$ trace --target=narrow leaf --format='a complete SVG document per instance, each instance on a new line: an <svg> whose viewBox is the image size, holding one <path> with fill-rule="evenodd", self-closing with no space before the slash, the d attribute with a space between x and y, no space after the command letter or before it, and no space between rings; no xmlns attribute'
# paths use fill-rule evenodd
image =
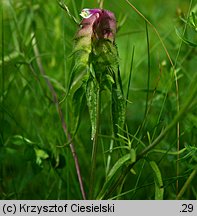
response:
<svg viewBox="0 0 197 216"><path fill-rule="evenodd" d="M112 116L114 131L116 137L118 133L122 133L121 129L123 129L125 118L125 102L121 91L115 87L113 87L112 92Z"/></svg>
<svg viewBox="0 0 197 216"><path fill-rule="evenodd" d="M29 144L36 144L34 142L23 136L19 135L14 135L11 140L12 144L18 145Z"/></svg>
<svg viewBox="0 0 197 216"><path fill-rule="evenodd" d="M124 165L127 161L131 159L131 154L127 154L125 155L118 160L114 165L110 171L107 177L107 181L110 181L113 176L114 176L118 169Z"/></svg>
<svg viewBox="0 0 197 216"><path fill-rule="evenodd" d="M179 38L185 43L190 46L195 47L197 47L197 43L192 42L187 39L181 35L179 31L176 29L176 33Z"/></svg>
<svg viewBox="0 0 197 216"><path fill-rule="evenodd" d="M130 151L130 162L133 163L136 161L136 153L135 149L132 148Z"/></svg>
<svg viewBox="0 0 197 216"><path fill-rule="evenodd" d="M85 93L83 85L81 87L77 89L73 95L72 102L73 115L72 118L72 135L74 136L78 128L80 122L81 114L83 110L84 105L85 105L84 101L85 97Z"/></svg>
<svg viewBox="0 0 197 216"><path fill-rule="evenodd" d="M48 79L49 81L50 79L51 84L52 82L56 89L57 89L64 92L65 94L67 92L65 88L55 79L49 76L45 75L43 75L43 77Z"/></svg>
<svg viewBox="0 0 197 216"><path fill-rule="evenodd" d="M42 150L43 149L34 148L36 156L36 162L38 165L42 165L42 161L48 158L49 158L49 156L46 151Z"/></svg>
<svg viewBox="0 0 197 216"><path fill-rule="evenodd" d="M98 102L99 92L99 88L96 81L94 80L92 76L91 75L88 81L87 80L86 93L86 98L89 111L90 118L91 122L92 131L91 135L92 134L91 138L93 139L96 132L97 122L97 110Z"/></svg>
<svg viewBox="0 0 197 216"><path fill-rule="evenodd" d="M154 173L155 189L155 200L163 200L163 196L164 192L163 183L161 173L158 166L157 165L153 160L152 162L151 160L150 165Z"/></svg>

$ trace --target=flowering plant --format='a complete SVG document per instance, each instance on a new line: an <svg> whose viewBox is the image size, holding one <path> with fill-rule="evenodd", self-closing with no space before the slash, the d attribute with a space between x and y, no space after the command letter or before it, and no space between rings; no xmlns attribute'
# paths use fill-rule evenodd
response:
<svg viewBox="0 0 197 216"><path fill-rule="evenodd" d="M75 37L75 42L73 54L74 56L74 63L71 75L70 86L75 116L74 123L74 134L78 126L80 116L81 108L78 104L85 105L81 102L86 98L92 126L92 139L94 139L98 129L98 117L99 113L98 108L100 105L100 93L104 90L109 90L111 95L111 110L114 133L115 137L118 132L119 128L123 127L125 114L125 106L119 69L117 48L115 44L116 26L116 19L114 15L111 11L100 9L83 9L80 14L83 18Z"/></svg>

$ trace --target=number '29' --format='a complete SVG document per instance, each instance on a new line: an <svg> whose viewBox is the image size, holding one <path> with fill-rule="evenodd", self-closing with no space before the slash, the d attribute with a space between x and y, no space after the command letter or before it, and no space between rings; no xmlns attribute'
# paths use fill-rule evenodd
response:
<svg viewBox="0 0 197 216"><path fill-rule="evenodd" d="M182 204L183 210L182 208L181 212L193 212L193 204Z"/></svg>

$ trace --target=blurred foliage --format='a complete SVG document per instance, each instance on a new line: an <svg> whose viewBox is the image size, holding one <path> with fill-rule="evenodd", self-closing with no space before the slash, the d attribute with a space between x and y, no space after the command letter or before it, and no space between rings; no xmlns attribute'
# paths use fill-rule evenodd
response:
<svg viewBox="0 0 197 216"><path fill-rule="evenodd" d="M65 135L50 91L45 81L47 77L54 87L69 130L72 117L70 104L66 97L72 62L73 39L78 27L64 10L59 7L57 1L29 0L1 0L0 45L0 66L1 70L0 85L0 199L82 199L74 162L71 152L68 146L68 139ZM175 72L179 84L178 93L181 108L190 93L191 84L197 71L197 52L196 48L197 40L197 6L188 0L161 1L146 0L142 3L135 0L131 2L157 29L175 65L174 71L160 42L152 28L148 26L149 48L147 50L147 34L145 22L124 0L118 1L114 0L110 1L105 0L104 8L113 11L117 18L118 31L116 41L119 53L120 68L124 91L126 93L131 65L133 48L134 52L128 102L126 120L127 126L125 132L123 151L125 155L120 159L119 146L110 151L111 141L110 133L111 127L108 94L103 94L103 106L101 122L101 134L97 158L94 197L99 194L104 183L109 180L109 176L115 178L120 174L123 166L131 160L134 162L138 153L152 142L168 124L172 122L177 112L177 91L174 73ZM178 192L187 181L190 175L197 165L197 100L195 97L186 114L180 120L180 150L183 150L177 158L177 127L170 131L156 148L134 166L117 190L108 198L117 197L121 199L176 199L176 188L177 178L179 182ZM86 106L84 107L78 131L73 141L79 161L83 181L86 193L88 193L92 146L91 135L91 126ZM84 8L98 8L98 1L88 1L64 0L71 13L80 22L79 12ZM187 187L181 199L197 199L197 188L193 179ZM46 73L46 77L41 74L37 59L39 58ZM39 57L35 55L34 37L40 53ZM177 176L177 159L178 159L179 172ZM148 51L150 55L150 61L148 61ZM148 81L148 71L151 73Z"/></svg>

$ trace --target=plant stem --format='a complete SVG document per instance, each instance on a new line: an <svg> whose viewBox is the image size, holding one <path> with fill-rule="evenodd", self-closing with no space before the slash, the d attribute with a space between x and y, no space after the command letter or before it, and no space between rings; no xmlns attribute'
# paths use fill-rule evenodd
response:
<svg viewBox="0 0 197 216"><path fill-rule="evenodd" d="M109 152L107 157L106 172L106 177L108 174L110 169L111 157L112 152L114 147L114 141L112 138L110 142Z"/></svg>
<svg viewBox="0 0 197 216"><path fill-rule="evenodd" d="M4 84L5 79L5 75L4 60L4 21L3 6L1 10L2 14L1 19L2 30L1 39L2 37L1 46L1 59L2 65L0 65L2 69L2 83L1 88L2 96L1 94L2 100L1 98L2 103L1 105L4 109L5 93L4 95L5 89L5 82ZM0 149L4 144L4 127L0 128L2 129L0 133ZM4 124L5 116L5 111L1 109L1 114L0 118L3 124ZM3 176L3 163L1 163L0 166L0 175L2 179ZM3 191L3 182L1 179L0 183L0 190Z"/></svg>
<svg viewBox="0 0 197 216"><path fill-rule="evenodd" d="M75 150L74 145L71 141L71 137L68 131L65 120L64 119L62 110L59 104L57 95L50 81L46 76L45 70L44 70L40 56L40 53L37 44L36 38L34 33L32 33L32 38L33 36L32 43L32 44L35 56L36 56L36 61L40 72L44 78L50 91L52 95L53 101L56 106L56 108L60 118L63 130L67 138L70 143L70 147L75 164L76 169L79 182L82 195L82 196L85 201L86 197L80 171L80 168L77 155Z"/></svg>
<svg viewBox="0 0 197 216"><path fill-rule="evenodd" d="M96 130L93 140L92 158L92 161L90 175L90 182L89 195L89 199L93 199L93 193L95 177L96 164L96 160L98 144L99 127L100 123L100 102L101 92L100 88L98 88L97 93L96 116Z"/></svg>
<svg viewBox="0 0 197 216"><path fill-rule="evenodd" d="M133 9L136 13L140 15L151 27L155 32L159 39L162 45L169 60L171 65L172 65L173 69L174 67L174 65L169 53L159 33L156 28L143 14L130 2L128 1L130 0L125 0Z"/></svg>
<svg viewBox="0 0 197 216"><path fill-rule="evenodd" d="M151 69L149 68L151 68L150 61L150 49L149 34L148 29L147 22L145 22L146 28L146 32L147 48L147 56L148 66L147 71L148 69L147 84L147 89L146 100L146 104L144 116L144 119L142 129L144 125L148 114L148 101L149 97L150 81L150 73Z"/></svg>
<svg viewBox="0 0 197 216"><path fill-rule="evenodd" d="M177 200L181 199L182 196L188 187L192 180L195 176L197 173L197 166L192 172L185 183L182 188L178 194L176 198Z"/></svg>
<svg viewBox="0 0 197 216"><path fill-rule="evenodd" d="M130 172L130 169L139 161L151 150L158 145L165 136L171 131L174 126L176 126L177 122L179 122L180 118L184 118L186 116L185 114L187 111L190 105L197 94L197 84L196 86L197 79L197 75L196 73L192 82L188 92L191 93L187 96L187 100L182 107L173 120L160 134L155 140L140 153L138 154L135 162L131 164L124 168L121 174L115 181L107 191L109 184L104 184L103 188L101 190L100 194L98 195L98 199L107 199L115 190L121 183L129 172Z"/></svg>
<svg viewBox="0 0 197 216"><path fill-rule="evenodd" d="M133 47L132 54L132 56L130 66L129 77L127 90L126 97L126 106L127 108L127 104L129 99L129 93L131 81L131 78L133 70L133 65L134 57L135 47Z"/></svg>
<svg viewBox="0 0 197 216"><path fill-rule="evenodd" d="M176 173L177 177L176 184L176 194L178 197L179 185L179 177L178 179L179 173L179 162L180 156L178 153L177 158L176 166L177 168ZM178 81L177 76L175 71L175 82L176 86L177 100L177 113L179 110L179 92ZM177 126L177 153L180 149L180 125L178 121ZM182 39L181 42L179 46L178 52L175 60L175 67L174 65L175 69L177 64L178 59L181 49L183 43ZM191 10L192 4L192 0L190 2L188 13L187 16L187 20L189 19L189 15ZM183 33L183 37L186 32L187 27L188 23L186 23L184 27Z"/></svg>
<svg viewBox="0 0 197 216"><path fill-rule="evenodd" d="M103 9L103 6L104 0L98 0L99 8Z"/></svg>
<svg viewBox="0 0 197 216"><path fill-rule="evenodd" d="M2 8L2 13L1 20L2 30L1 39L2 37L1 46L1 62L0 66L2 67L2 88L1 86L2 97L1 102L2 100L2 107L4 107L5 91L4 80L5 82L5 70L4 66L5 61L4 50L4 19L3 6ZM0 135L1 137L2 142L0 142L0 145L4 143L4 127L2 127L2 130ZM1 112L1 120L4 124L4 118L5 118L4 114L5 114L4 110L2 111Z"/></svg>
<svg viewBox="0 0 197 216"><path fill-rule="evenodd" d="M79 23L75 17L71 14L66 4L58 0L57 1L57 2L61 8L65 10L71 19L72 20L76 23L75 24L79 25Z"/></svg>
<svg viewBox="0 0 197 216"><path fill-rule="evenodd" d="M160 134L152 143L152 144L145 148L138 156L138 160L140 159L147 153L157 145L160 143L160 142L166 135L179 121L181 117L184 117L184 113L185 114L193 99L196 96L197 92L197 85L192 88L194 89L191 89L191 92L189 96L188 95L188 99L183 106L177 114L174 119ZM195 83L197 80L197 74L196 77L194 79Z"/></svg>

